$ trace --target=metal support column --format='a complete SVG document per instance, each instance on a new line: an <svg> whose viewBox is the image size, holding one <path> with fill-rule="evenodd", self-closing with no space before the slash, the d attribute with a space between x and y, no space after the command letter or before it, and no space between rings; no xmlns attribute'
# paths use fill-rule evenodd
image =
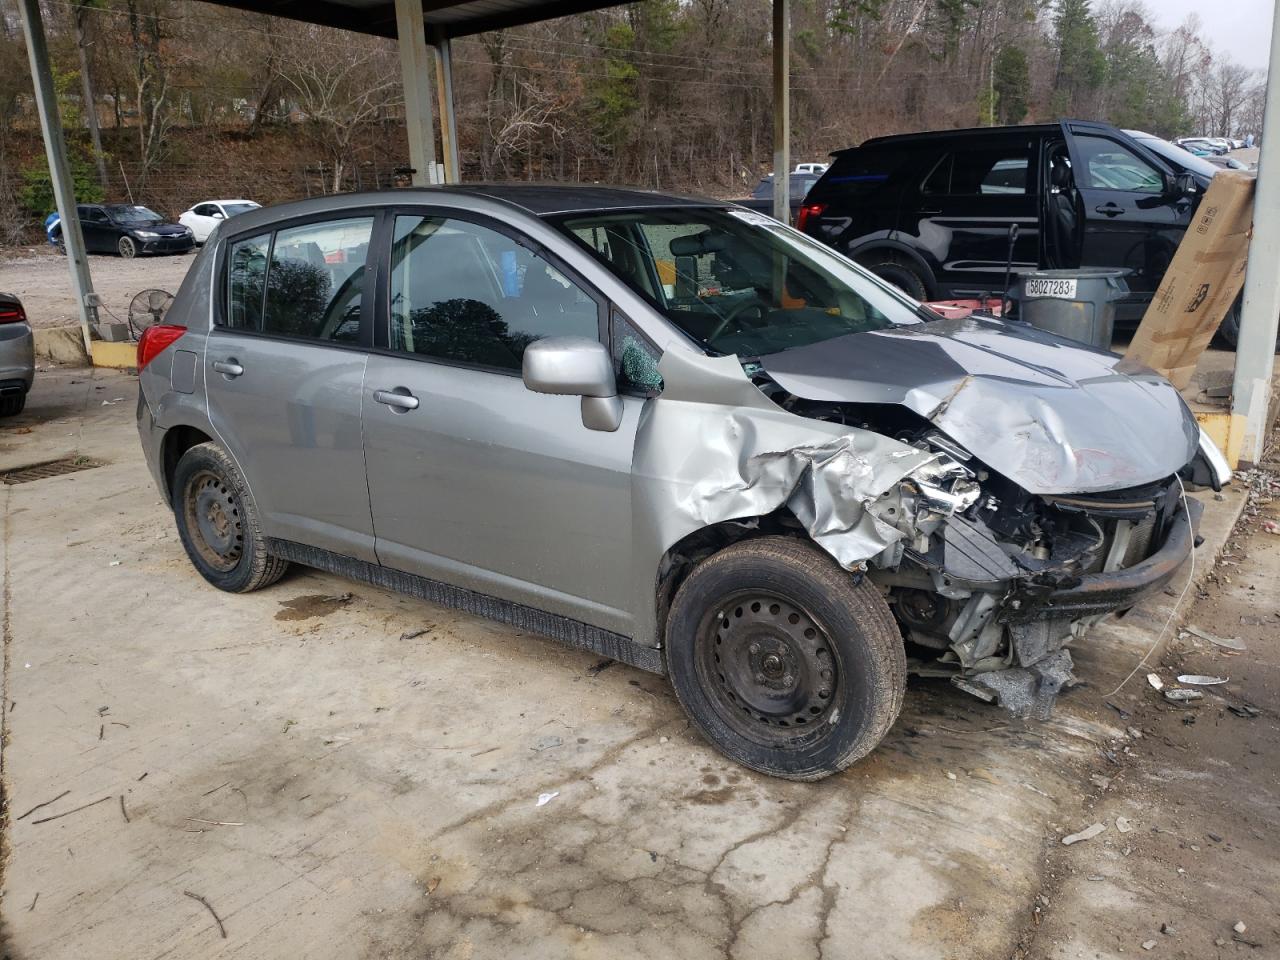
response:
<svg viewBox="0 0 1280 960"><path fill-rule="evenodd" d="M38 0L19 0L25 41L29 58L35 98L42 129L50 175L74 291L76 297L86 352L92 356L92 330L97 322L97 309L74 194L74 183L69 168L63 132L49 60L46 39Z"/></svg>
<svg viewBox="0 0 1280 960"><path fill-rule="evenodd" d="M451 41L447 35L439 34L432 40L436 56L436 75L441 125L441 142L446 183L460 183L460 174L451 53Z"/></svg>
<svg viewBox="0 0 1280 960"><path fill-rule="evenodd" d="M790 223L789 177L790 173L790 88L789 77L790 55L790 0L773 0L772 36L773 68L773 139L774 145L773 168L773 216L784 223Z"/></svg>
<svg viewBox="0 0 1280 960"><path fill-rule="evenodd" d="M402 72L407 133L409 142L410 163L414 170L412 181L415 186L423 186L437 181L437 156L435 146L431 83L431 58L426 39L422 0L395 0L398 42Z"/></svg>
<svg viewBox="0 0 1280 960"><path fill-rule="evenodd" d="M1263 133L1264 141L1258 169L1251 240L1235 368L1229 446L1236 448L1241 464L1259 463L1266 439L1280 307L1280 181L1280 0L1275 1Z"/></svg>

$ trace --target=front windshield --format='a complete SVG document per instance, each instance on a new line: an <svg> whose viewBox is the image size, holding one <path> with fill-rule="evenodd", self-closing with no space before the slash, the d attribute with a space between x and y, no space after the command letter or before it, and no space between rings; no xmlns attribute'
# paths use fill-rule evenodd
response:
<svg viewBox="0 0 1280 960"><path fill-rule="evenodd" d="M921 322L915 302L875 280L826 247L768 217L751 211L692 207L674 207L570 215L553 220L554 225L588 249L607 268L697 343L715 353L757 357L846 335Z"/></svg>
<svg viewBox="0 0 1280 960"><path fill-rule="evenodd" d="M248 202L242 203L228 203L222 204L222 209L227 217L233 217L259 208L259 204Z"/></svg>
<svg viewBox="0 0 1280 960"><path fill-rule="evenodd" d="M1139 132L1131 133L1140 144L1173 164L1178 168L1186 170L1206 178L1212 178L1216 173L1218 168L1202 158L1195 155L1188 150L1152 135Z"/></svg>
<svg viewBox="0 0 1280 960"><path fill-rule="evenodd" d="M129 205L112 205L105 208L112 220L121 223L163 223L165 219L153 211L143 206Z"/></svg>

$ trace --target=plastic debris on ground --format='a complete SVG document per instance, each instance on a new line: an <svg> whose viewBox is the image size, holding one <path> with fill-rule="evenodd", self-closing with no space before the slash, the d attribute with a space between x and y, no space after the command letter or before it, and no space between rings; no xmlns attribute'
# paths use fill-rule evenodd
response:
<svg viewBox="0 0 1280 960"><path fill-rule="evenodd" d="M560 795L558 790L553 792L543 793L538 796L535 806L540 807L545 805Z"/></svg>
<svg viewBox="0 0 1280 960"><path fill-rule="evenodd" d="M1248 648L1239 638L1232 638L1220 637L1193 625L1184 626L1184 632L1191 635L1225 649L1243 652Z"/></svg>
<svg viewBox="0 0 1280 960"><path fill-rule="evenodd" d="M1189 702L1203 699L1204 695L1201 691L1190 689L1175 688L1164 691L1164 695L1165 699L1171 702Z"/></svg>
<svg viewBox="0 0 1280 960"><path fill-rule="evenodd" d="M1089 840L1105 832L1107 828L1105 824L1101 823L1096 823L1079 832L1062 838L1063 845L1071 845L1081 841Z"/></svg>
<svg viewBox="0 0 1280 960"><path fill-rule="evenodd" d="M1164 684L1161 678L1154 672L1147 675L1147 680L1150 686L1157 691L1163 690Z"/></svg>
<svg viewBox="0 0 1280 960"><path fill-rule="evenodd" d="M1177 680L1181 683L1190 685L1207 686L1223 684L1228 682L1229 678L1203 675L1184 675L1177 676Z"/></svg>

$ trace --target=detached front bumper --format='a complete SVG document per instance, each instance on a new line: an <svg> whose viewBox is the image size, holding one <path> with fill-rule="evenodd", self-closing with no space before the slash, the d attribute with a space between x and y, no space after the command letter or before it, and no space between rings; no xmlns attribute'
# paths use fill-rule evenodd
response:
<svg viewBox="0 0 1280 960"><path fill-rule="evenodd" d="M1147 596L1164 589L1194 550L1204 505L1197 500L1186 498L1186 509L1180 509L1169 523L1164 542L1160 548L1146 559L1124 569L1081 575L1071 583L1054 585L1031 583L1020 584L1001 609L997 619L1005 623L1021 623L1052 619L1074 619L1128 609Z"/></svg>

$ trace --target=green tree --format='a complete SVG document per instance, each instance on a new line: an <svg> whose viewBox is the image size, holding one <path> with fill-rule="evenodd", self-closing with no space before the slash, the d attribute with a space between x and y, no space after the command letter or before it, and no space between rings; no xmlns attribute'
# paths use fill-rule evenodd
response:
<svg viewBox="0 0 1280 960"><path fill-rule="evenodd" d="M637 88L639 73L631 58L635 45L635 32L629 24L619 23L609 28L604 35L603 77L593 80L589 88L590 106L596 129L601 139L615 149L621 148L628 138L632 119L639 107Z"/></svg>
<svg viewBox="0 0 1280 960"><path fill-rule="evenodd" d="M22 182L18 194L19 203L33 215L42 219L56 207L51 178L46 160L42 158L22 170ZM68 160L74 185L74 195L79 203L98 203L103 201L104 193L93 164L78 148L70 147Z"/></svg>
<svg viewBox="0 0 1280 960"><path fill-rule="evenodd" d="M998 53L994 64L992 85L996 101L995 108L1001 124L1019 124L1026 118L1031 87L1029 64L1026 54L1017 46L1005 45Z"/></svg>
<svg viewBox="0 0 1280 960"><path fill-rule="evenodd" d="M1054 20L1054 35L1058 56L1053 103L1055 112L1064 113L1089 112L1093 94L1105 81L1107 70L1107 63L1100 44L1098 27L1090 8L1089 0L1058 0Z"/></svg>

